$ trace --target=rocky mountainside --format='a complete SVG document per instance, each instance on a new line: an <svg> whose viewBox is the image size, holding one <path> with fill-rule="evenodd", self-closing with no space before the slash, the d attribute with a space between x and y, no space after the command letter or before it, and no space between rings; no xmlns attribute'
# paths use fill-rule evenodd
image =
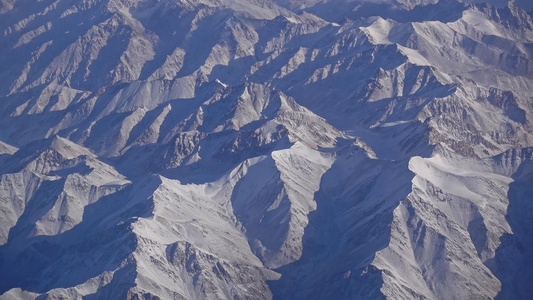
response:
<svg viewBox="0 0 533 300"><path fill-rule="evenodd" d="M533 12L529 1L477 3L451 0L71 0L0 0L0 291L0 299L526 299L532 298L533 272Z"/></svg>

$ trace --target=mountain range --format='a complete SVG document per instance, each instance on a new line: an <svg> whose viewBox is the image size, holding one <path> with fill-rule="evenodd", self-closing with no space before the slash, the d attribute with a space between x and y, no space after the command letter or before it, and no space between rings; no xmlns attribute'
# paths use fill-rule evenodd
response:
<svg viewBox="0 0 533 300"><path fill-rule="evenodd" d="M0 0L0 299L532 299L533 270L533 4L527 1L389 0Z"/></svg>

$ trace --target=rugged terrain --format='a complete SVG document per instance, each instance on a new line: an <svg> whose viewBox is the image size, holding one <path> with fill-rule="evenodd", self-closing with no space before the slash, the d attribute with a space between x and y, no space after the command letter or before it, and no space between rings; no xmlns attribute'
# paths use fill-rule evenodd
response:
<svg viewBox="0 0 533 300"><path fill-rule="evenodd" d="M382 299L532 299L533 272L533 20L529 1L478 3L468 3L451 0L277 0L0 0L0 299Z"/></svg>

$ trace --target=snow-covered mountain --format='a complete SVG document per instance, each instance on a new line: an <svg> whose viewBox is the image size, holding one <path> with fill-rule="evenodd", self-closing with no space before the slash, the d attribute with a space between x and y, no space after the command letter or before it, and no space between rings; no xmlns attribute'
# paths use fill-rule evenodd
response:
<svg viewBox="0 0 533 300"><path fill-rule="evenodd" d="M42 0L0 0L0 285L0 299L531 299L533 276L533 25L531 2L431 0Z"/></svg>

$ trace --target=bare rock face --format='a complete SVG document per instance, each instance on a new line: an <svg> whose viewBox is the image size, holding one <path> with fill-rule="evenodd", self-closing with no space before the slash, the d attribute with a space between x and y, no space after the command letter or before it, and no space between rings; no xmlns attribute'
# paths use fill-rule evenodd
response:
<svg viewBox="0 0 533 300"><path fill-rule="evenodd" d="M0 0L0 289L1 299L530 299L533 279L533 188L533 23L528 3L492 1L392 0L377 1L265 0L133 1L111 0L62 1Z"/></svg>

